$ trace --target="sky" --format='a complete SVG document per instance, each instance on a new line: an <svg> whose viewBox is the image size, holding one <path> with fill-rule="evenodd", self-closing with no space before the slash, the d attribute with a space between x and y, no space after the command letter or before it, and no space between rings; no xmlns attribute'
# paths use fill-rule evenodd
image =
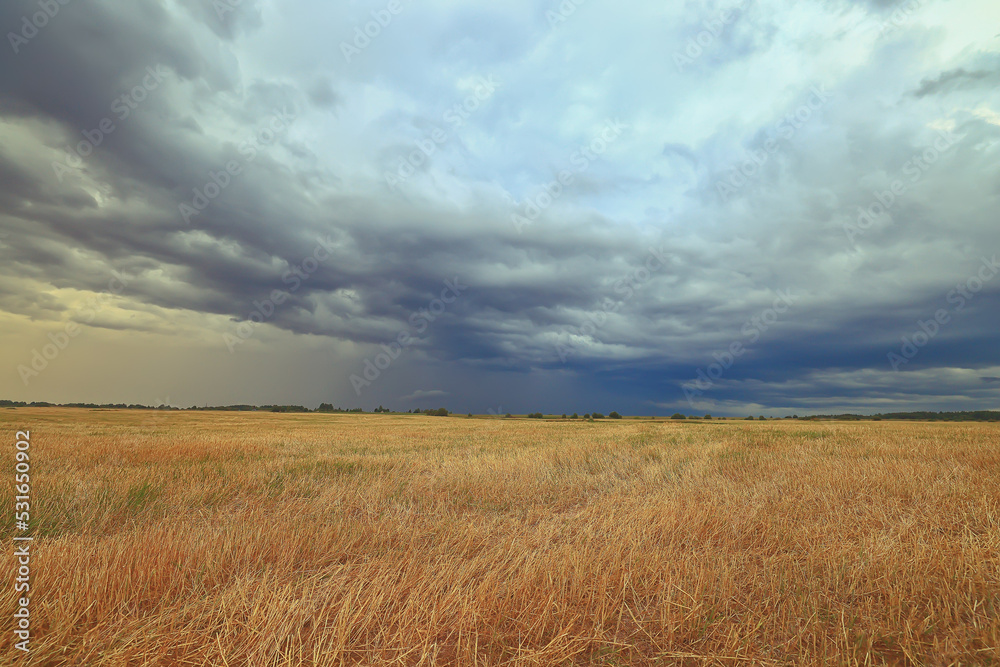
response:
<svg viewBox="0 0 1000 667"><path fill-rule="evenodd" d="M610 4L599 0L515 0L487 4L434 0L285 1L273 0L11 0L0 5L0 396L30 401L211 405L246 403L492 412L765 415L1000 409L1000 225L1000 4L992 0L752 0Z"/></svg>

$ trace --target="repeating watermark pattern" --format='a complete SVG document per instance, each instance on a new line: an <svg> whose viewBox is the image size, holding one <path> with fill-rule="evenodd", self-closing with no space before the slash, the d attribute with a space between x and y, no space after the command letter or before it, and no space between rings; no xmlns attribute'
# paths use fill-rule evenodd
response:
<svg viewBox="0 0 1000 667"><path fill-rule="evenodd" d="M16 369L25 386L28 386L31 379L39 376L69 345L71 340L80 334L81 328L74 318L66 323L61 331L48 334L49 342L31 350L31 357L27 365L19 364ZM102 307L111 297L120 295L133 277L117 271L112 271L112 277L109 281L107 289L88 299L83 309L77 315L89 324L96 318L98 309Z"/></svg>
<svg viewBox="0 0 1000 667"><path fill-rule="evenodd" d="M928 320L918 320L915 329L911 334L902 336L902 343L898 351L890 351L887 355L888 362L894 371L899 371L901 366L907 364L938 335L942 327L950 322L953 314L961 312L972 299L1000 272L1000 265L995 254L990 258L982 258L981 265L976 273L950 291L946 296L946 302L951 308L939 308Z"/></svg>
<svg viewBox="0 0 1000 667"><path fill-rule="evenodd" d="M396 174L385 172L386 183L393 192L408 179L450 139L448 133L440 128L436 127L422 139L415 140L416 148L404 157L399 158ZM462 128L473 113L491 98L500 85L491 74L488 78L483 79L467 97L444 112L442 120L452 125L454 130Z"/></svg>
<svg viewBox="0 0 1000 667"><path fill-rule="evenodd" d="M617 300L607 297L601 302L599 310L588 315L585 321L578 327L568 327L565 333L569 336L584 340L594 340L598 331L606 325L609 319L609 314L615 314L651 279L653 275L668 264L668 255L665 248L658 249L650 247L643 265L619 279L613 288L615 294L622 295ZM568 344L561 341L556 343L556 350L561 362L565 364L569 356L577 352L578 344L571 340Z"/></svg>
<svg viewBox="0 0 1000 667"><path fill-rule="evenodd" d="M566 188L574 182L575 176L586 172L594 162L598 160L628 127L618 119L606 121L602 130L587 144L579 147L570 157L571 169L563 169L558 172L556 179L543 186L541 191L533 197L529 197L523 205L516 205L522 212L511 213L511 220L518 234L522 233L524 227L529 226L562 195Z"/></svg>
<svg viewBox="0 0 1000 667"><path fill-rule="evenodd" d="M99 121L94 129L81 131L84 139L67 151L63 162L53 160L51 164L58 180L62 183L64 175L73 169L80 170L83 166L85 161L118 127L111 116L106 116ZM140 83L116 98L110 106L110 110L119 122L123 122L148 98L150 93L158 89L170 71L158 64L146 68L146 73Z"/></svg>
<svg viewBox="0 0 1000 667"><path fill-rule="evenodd" d="M266 125L256 132L246 138L236 147L243 160L230 160L217 171L209 171L207 180L201 188L194 187L191 201L179 204L178 209L186 224L190 224L192 217L199 215L232 183L234 178L243 173L244 167L253 162L261 150L276 141L279 136L288 129L298 116L294 106L290 112L287 106L280 110L275 110Z"/></svg>
<svg viewBox="0 0 1000 667"><path fill-rule="evenodd" d="M741 335L747 342L742 339L734 340L725 350L713 352L714 362L710 363L706 369L698 368L695 379L682 385L682 389L690 407L695 410L694 399L712 388L747 350L747 345L755 344L768 329L779 321L781 315L787 313L794 304L796 298L790 289L785 289L782 293L779 289L771 306L747 320L741 328Z"/></svg>
<svg viewBox="0 0 1000 667"><path fill-rule="evenodd" d="M14 634L19 641L15 642L14 647L26 653L30 652L30 613L31 591L30 547L33 539L31 535L25 535L29 530L31 523L30 514L31 490L30 467L30 430L16 431L15 446L15 492L14 515L16 531L22 534L14 536L15 546L16 573L14 590L19 596L16 602L14 616L15 627Z"/></svg>
<svg viewBox="0 0 1000 667"><path fill-rule="evenodd" d="M683 51L675 51L673 59L678 71L683 72L684 68L694 64L716 41L730 24L744 11L752 0L740 0L732 7L721 10L713 17L703 22L704 29L689 39Z"/></svg>
<svg viewBox="0 0 1000 667"><path fill-rule="evenodd" d="M63 6L69 5L72 0L37 0L37 4L40 10L28 15L23 15L19 32L8 32L7 36L15 55L19 54L21 49L39 34L58 14Z"/></svg>
<svg viewBox="0 0 1000 667"><path fill-rule="evenodd" d="M275 289L264 300L253 300L254 309L248 314L247 318L235 327L235 335L227 332L223 334L223 339L230 353L234 353L237 345L242 344L253 336L257 327L270 319L281 305L307 281L323 262L327 261L333 252L335 245L328 234L326 239L318 238L312 253L298 265L293 266L282 275L282 283L289 286L287 290Z"/></svg>
<svg viewBox="0 0 1000 667"><path fill-rule="evenodd" d="M344 41L340 42L340 48L345 60L348 64L370 46L373 40L379 37L382 33L404 9L404 3L400 0L389 0L385 8L371 11L372 20L355 26L353 33L353 38L351 42ZM407 5L410 0L406 0Z"/></svg>
<svg viewBox="0 0 1000 667"><path fill-rule="evenodd" d="M843 227L849 243L856 247L858 237L862 236L875 225L879 218L885 216L891 223L892 217L889 212L899 199L909 191L939 159L945 153L960 142L962 138L948 131L941 130L933 145L914 155L902 165L901 174L908 178L908 182L896 177L889 185L889 189L884 191L874 191L874 200L866 207L859 206L856 221L845 223Z"/></svg>
<svg viewBox="0 0 1000 667"><path fill-rule="evenodd" d="M453 279L444 281L444 286L439 296L431 300L426 307L412 314L408 320L410 326L399 332L395 339L387 344L379 345L382 351L364 360L361 374L354 373L348 378L357 396L361 395L362 389L371 386L394 361L401 356L402 352L416 341L416 336L425 332L431 324L446 311L448 306L456 301L469 286L460 283L457 275Z"/></svg>
<svg viewBox="0 0 1000 667"><path fill-rule="evenodd" d="M779 137L770 136L764 141L763 146L746 152L746 158L737 165L728 170L729 174L727 178L716 181L716 189L723 203L727 202L733 195L750 181L782 146L778 139L789 141L834 95L827 91L824 85L812 87L808 100L794 111L789 113L774 125L774 133Z"/></svg>

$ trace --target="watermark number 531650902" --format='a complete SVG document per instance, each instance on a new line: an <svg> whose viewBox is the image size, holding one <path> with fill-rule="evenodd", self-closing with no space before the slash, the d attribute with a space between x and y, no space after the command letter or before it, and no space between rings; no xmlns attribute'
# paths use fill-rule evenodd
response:
<svg viewBox="0 0 1000 667"><path fill-rule="evenodd" d="M14 508L16 532L14 538L14 552L16 572L14 589L18 597L15 606L14 620L15 648L25 652L29 652L30 632L30 546L33 538L27 534L30 523L30 431L16 431L15 456L15 504Z"/></svg>

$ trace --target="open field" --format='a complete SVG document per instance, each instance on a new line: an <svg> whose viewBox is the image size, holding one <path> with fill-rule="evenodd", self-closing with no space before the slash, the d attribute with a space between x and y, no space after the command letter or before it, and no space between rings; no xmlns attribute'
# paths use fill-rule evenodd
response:
<svg viewBox="0 0 1000 667"><path fill-rule="evenodd" d="M595 423L410 416L0 409L7 475L13 479L15 430L31 429L33 553L31 665L415 665L994 664L1000 660L1000 424L604 421ZM14 572L7 552L0 617L12 628ZM14 535L12 486L6 483L0 499L4 544ZM8 629L0 635L0 664L25 663Z"/></svg>

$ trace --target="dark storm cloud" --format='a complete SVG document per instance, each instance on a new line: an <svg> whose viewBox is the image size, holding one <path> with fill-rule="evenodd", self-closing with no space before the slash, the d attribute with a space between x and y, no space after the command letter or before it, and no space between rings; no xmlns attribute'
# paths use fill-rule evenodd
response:
<svg viewBox="0 0 1000 667"><path fill-rule="evenodd" d="M568 401L615 401L618 411L648 411L656 404L688 412L682 388L786 289L798 295L794 304L703 397L713 412L741 411L748 405L820 411L836 406L913 405L950 392L966 405L995 400L997 283L988 285L900 371L892 371L886 356L946 301L950 289L973 274L982 254L1000 250L995 221L998 131L991 54L935 62L919 29L886 46L874 44L865 63L813 70L811 58L845 63L862 37L837 24L828 42L812 38L835 19L816 6L803 11L794 30L766 7L752 7L721 27L692 70L678 71L671 54L730 4L690 5L684 12L642 6L609 14L589 5L550 27L538 2L495 8L408 7L350 64L329 35L347 35L371 10L305 3L272 22L261 4L185 1L115 5L109 2L70 3L0 68L0 140L1 309L37 325L71 319L108 332L173 333L191 317L223 355L223 339L277 290L287 297L266 316L266 327L294 347L314 338L357 355L393 340L453 280L467 286L370 393L373 402L425 398L501 402L511 410L546 409L518 401L557 399L529 387L560 387L558 410L580 410ZM88 323L72 293L104 290L113 270L129 277L121 299ZM399 189L388 189L384 177L438 126L448 133ZM780 144L724 202L717 184L779 135ZM459 123L446 122L443 114L495 74L498 90ZM821 80L831 95L786 138L778 125L804 105ZM630 130L589 158L581 152L607 122L620 116ZM930 109L932 94L975 90L976 106ZM510 216L546 192L552 200L520 234ZM897 179L907 186L857 235L858 210L884 201ZM20 1L0 8L0 27L16 27L35 4ZM77 148L106 118L115 124L84 157ZM945 130L962 139L929 161L927 151ZM345 360L328 371L347 390L352 365ZM553 193L560 170L571 170L574 182ZM869 2L873 14L890 10L892 3ZM241 402L238 388L217 402ZM494 401L483 387L509 393ZM649 271L651 247L662 261Z"/></svg>
<svg viewBox="0 0 1000 667"><path fill-rule="evenodd" d="M933 95L945 94L954 91L984 87L995 88L1000 82L1000 61L998 66L988 70L976 70L970 71L963 68L943 72L935 78L922 80L920 87L912 93L918 98Z"/></svg>
<svg viewBox="0 0 1000 667"><path fill-rule="evenodd" d="M157 2L131 3L119 6L110 3L92 2L66 5L39 33L37 37L14 54L5 54L6 65L0 73L0 87L5 93L0 108L5 114L44 115L66 123L73 128L85 127L107 114L111 101L120 95L123 87L135 85L142 77L147 66L161 64L170 68L184 79L201 79L217 91L233 86L235 61L220 44L198 37L189 25L181 22ZM37 9L34 2L11 2L0 8L0 25L16 27L21 17Z"/></svg>

